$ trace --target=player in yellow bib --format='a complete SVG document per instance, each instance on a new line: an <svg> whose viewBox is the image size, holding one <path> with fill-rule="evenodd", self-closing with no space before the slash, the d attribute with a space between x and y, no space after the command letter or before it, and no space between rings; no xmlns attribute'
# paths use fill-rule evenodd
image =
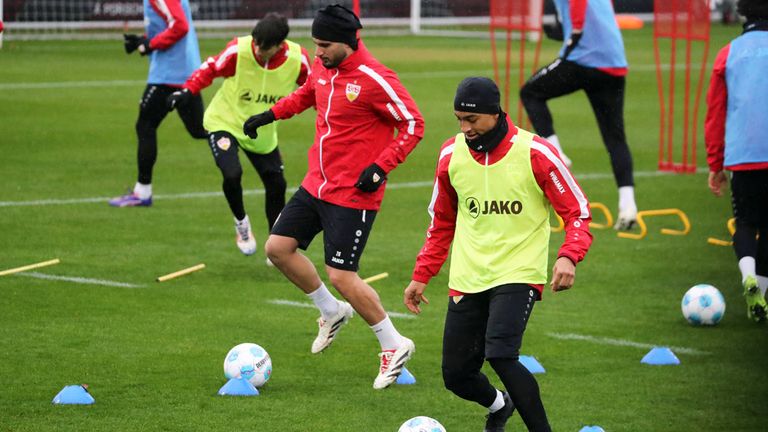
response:
<svg viewBox="0 0 768 432"><path fill-rule="evenodd" d="M553 268L551 283L553 291L567 290L573 285L576 264L583 259L591 243L589 203L555 148L547 141L515 126L500 108L499 90L489 78L471 77L460 82L453 105L462 131L442 145L429 212L432 217L425 243L418 256L412 279L404 293L404 303L414 313L420 313L420 302L428 303L424 293L427 284L439 271L451 251L449 283L449 303L444 332L442 369L445 386L458 396L489 408L484 431L501 432L516 407L530 431L551 431L535 378L519 361L519 352L524 332L535 302L540 299L547 278L549 233L549 212L552 207L564 220L566 235ZM480 370L486 359L505 386L506 392L495 389Z"/></svg>
<svg viewBox="0 0 768 432"><path fill-rule="evenodd" d="M286 182L283 173L283 165L278 146L277 123L267 126L255 140L244 135L242 125L251 116L269 109L280 99L305 82L309 72L308 52L297 44L286 39L289 29L286 18L276 13L269 13L254 26L251 36L234 38L218 56L208 58L196 72L189 78L182 89L172 94L168 99L170 109L181 106L211 84L216 77L225 77L224 82L213 98L205 114L203 124L209 134L209 145L217 165L223 176L223 191L235 220L236 244L244 255L254 254L257 248L250 221L244 206L241 180L242 172L238 151L242 150L261 178L265 191L265 210L270 231L285 203Z"/></svg>

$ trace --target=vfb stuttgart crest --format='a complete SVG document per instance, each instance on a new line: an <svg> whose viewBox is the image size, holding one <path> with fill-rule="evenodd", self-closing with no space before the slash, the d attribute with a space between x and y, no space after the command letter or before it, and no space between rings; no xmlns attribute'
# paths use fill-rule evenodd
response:
<svg viewBox="0 0 768 432"><path fill-rule="evenodd" d="M222 137L218 140L217 140L216 144L221 150L226 151L230 148L231 144L231 140L228 137L224 136L226 137Z"/></svg>
<svg viewBox="0 0 768 432"><path fill-rule="evenodd" d="M346 95L347 99L351 102L355 101L359 95L361 90L361 86L356 84L351 83L347 83L346 88Z"/></svg>

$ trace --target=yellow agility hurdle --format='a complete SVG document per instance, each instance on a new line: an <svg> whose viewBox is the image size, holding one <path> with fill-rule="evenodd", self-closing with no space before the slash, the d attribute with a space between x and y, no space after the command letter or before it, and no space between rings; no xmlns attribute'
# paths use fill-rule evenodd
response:
<svg viewBox="0 0 768 432"><path fill-rule="evenodd" d="M637 212L637 223L640 228L640 233L637 234L621 232L617 234L618 237L638 240L644 238L647 234L647 227L643 217L661 216L676 215L681 221L683 225L683 230L665 228L661 228L660 233L668 235L687 235L690 230L690 223L686 214L679 209L673 208L668 209L648 210Z"/></svg>
<svg viewBox="0 0 768 432"><path fill-rule="evenodd" d="M733 242L731 241L718 239L710 236L707 240L708 244L719 246L732 246ZM731 237L735 234L735 218L729 218L726 225Z"/></svg>
<svg viewBox="0 0 768 432"><path fill-rule="evenodd" d="M612 215L606 206L602 203L598 202L594 202L589 204L591 210L596 208L600 210L604 214L606 221L604 224L594 222L594 221L589 224L590 228L602 229L609 228L613 227L613 219ZM564 221L559 215L555 213L555 216L558 223L557 227L553 226L551 228L551 232L560 232L564 230Z"/></svg>

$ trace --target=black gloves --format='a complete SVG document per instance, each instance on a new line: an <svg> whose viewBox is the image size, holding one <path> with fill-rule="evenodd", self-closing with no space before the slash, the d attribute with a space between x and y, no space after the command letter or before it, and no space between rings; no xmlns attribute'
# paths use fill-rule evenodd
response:
<svg viewBox="0 0 768 432"><path fill-rule="evenodd" d="M563 28L561 23L557 14L555 14L555 22L550 24L543 24L543 29L546 36L550 39L558 41L563 41L564 37Z"/></svg>
<svg viewBox="0 0 768 432"><path fill-rule="evenodd" d="M275 119L275 115L270 109L259 114L254 115L247 119L243 126L243 133L253 139L258 137L257 129L262 126L272 123Z"/></svg>
<svg viewBox="0 0 768 432"><path fill-rule="evenodd" d="M149 40L144 36L135 35L131 34L124 34L124 47L127 54L130 54L138 49L139 53L143 56L149 54L152 50L150 46Z"/></svg>
<svg viewBox="0 0 768 432"><path fill-rule="evenodd" d="M384 170L376 164L374 162L364 170L359 177L355 187L365 192L373 192L379 189L379 188L386 180L386 174Z"/></svg>
<svg viewBox="0 0 768 432"><path fill-rule="evenodd" d="M168 109L172 111L174 109L185 105L192 99L193 95L187 88L182 88L182 89L175 91L170 95L168 97L166 101Z"/></svg>
<svg viewBox="0 0 768 432"><path fill-rule="evenodd" d="M576 33L572 33L572 34L568 41L564 52L561 60L566 60L569 55L575 48L582 36L581 32Z"/></svg>

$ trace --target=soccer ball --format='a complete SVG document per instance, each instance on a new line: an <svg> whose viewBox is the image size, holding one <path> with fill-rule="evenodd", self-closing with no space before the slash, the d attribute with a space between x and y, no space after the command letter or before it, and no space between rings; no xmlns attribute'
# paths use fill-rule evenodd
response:
<svg viewBox="0 0 768 432"><path fill-rule="evenodd" d="M241 343L230 350L226 355L223 366L224 370L224 374L227 379L238 378L245 378L256 387L261 387L268 381L272 373L272 364L270 356L261 346L251 343Z"/></svg>
<svg viewBox="0 0 768 432"><path fill-rule="evenodd" d="M699 284L690 288L685 294L681 303L681 307L683 315L690 324L697 325L715 325L721 320L725 312L725 302L724 298L717 288L708 284Z"/></svg>
<svg viewBox="0 0 768 432"><path fill-rule="evenodd" d="M424 416L419 416L410 419L403 423L397 432L446 432L446 430L437 420Z"/></svg>

